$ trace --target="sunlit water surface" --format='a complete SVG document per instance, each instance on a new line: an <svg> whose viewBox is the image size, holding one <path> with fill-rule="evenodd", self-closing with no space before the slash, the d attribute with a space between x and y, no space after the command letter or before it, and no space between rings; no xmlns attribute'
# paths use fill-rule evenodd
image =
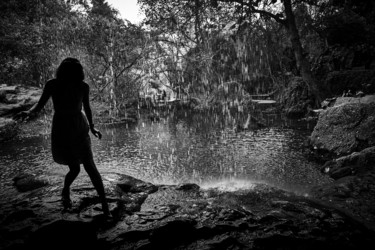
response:
<svg viewBox="0 0 375 250"><path fill-rule="evenodd" d="M143 180L158 184L196 183L204 187L219 187L226 190L233 190L241 188L251 188L254 183L258 182L265 183L285 189L303 193L311 186L331 181L319 172L319 167L314 163L307 160L304 154L304 145L308 136L311 132L311 124L299 124L273 115L265 116L267 123L267 127L261 129L238 132L234 131L232 127L215 122L215 119L208 119L206 115L194 115L185 113L178 115L170 115L157 122L153 122L148 119L140 120L137 125L129 126L122 124L100 127L103 136L102 141L92 137L94 157L98 168L104 179L111 177L110 173L118 173L130 175ZM47 135L3 143L0 149L0 196L9 196L16 192L12 184L12 178L21 173L29 173L41 175L53 182L62 182L68 167L54 163L50 151L50 137ZM82 170L75 183L79 183L88 175Z"/></svg>

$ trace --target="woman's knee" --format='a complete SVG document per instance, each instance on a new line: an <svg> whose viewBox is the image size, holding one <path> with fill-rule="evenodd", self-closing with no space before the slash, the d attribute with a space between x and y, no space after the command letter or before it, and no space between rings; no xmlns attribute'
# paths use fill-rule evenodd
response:
<svg viewBox="0 0 375 250"><path fill-rule="evenodd" d="M73 174L74 174L78 175L80 172L80 166L79 164L75 164L73 165L69 165L70 172Z"/></svg>
<svg viewBox="0 0 375 250"><path fill-rule="evenodd" d="M85 170L89 175L92 174L97 174L99 173L95 164L93 160L87 160L89 161L84 161L83 164Z"/></svg>

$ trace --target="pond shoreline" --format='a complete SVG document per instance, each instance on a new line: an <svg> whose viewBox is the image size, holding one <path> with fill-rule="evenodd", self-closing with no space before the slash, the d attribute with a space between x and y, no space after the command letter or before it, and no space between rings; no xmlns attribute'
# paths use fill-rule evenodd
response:
<svg viewBox="0 0 375 250"><path fill-rule="evenodd" d="M348 249L365 248L364 242L373 244L375 226L375 215L370 211L373 204L372 194L375 190L374 184L375 175L371 171L364 174L338 180L330 184L313 187L308 197L299 196L268 185L256 184L254 189L228 192L215 189L203 189L195 184L167 185L155 185L141 181L129 176L107 173L106 187L111 205L111 209L115 216L115 221L108 223L101 217L96 198L90 198L86 204L86 195L95 197L95 192L86 181L75 189L77 207L72 211L61 211L59 185L30 176L23 180L32 189L20 191L19 196L14 198L21 199L14 205L9 204L3 209L0 217L5 224L2 230L11 250L15 245L21 248L35 244L44 244L40 237L45 238L49 236L45 234L51 229L62 235L62 231L71 230L84 220L83 226L93 227L92 235L96 235L90 244L100 245L102 249L125 249L163 247L165 243L163 239L177 230L197 235L186 240L175 234L176 239L170 247L180 247L180 249L194 249L205 246L239 246L256 249L272 249L277 245L267 245L267 241L272 240L288 248L292 248L301 244L316 242L311 246ZM39 118L18 125L19 133L13 140L49 135L51 114L41 114L46 118ZM148 112L145 119L151 122L158 122L156 112ZM208 238L203 239L196 236L211 227ZM314 226L300 224L301 216L307 221L315 221ZM115 123L97 123L100 129ZM300 234L307 229L312 231L306 234L315 235L311 237ZM20 214L27 214L22 220L15 219ZM180 196L190 199L190 201L175 199ZM354 239L348 246L344 239ZM37 210L46 214L48 219L42 217ZM348 231L344 228L355 228L356 232ZM125 191L118 192L119 187L126 187ZM338 228L344 229L329 235L330 231L334 232ZM329 242L330 237L337 238L334 242ZM27 197L28 203L21 202ZM129 120L131 125L137 121ZM243 211L244 201L247 208ZM149 189L158 191L151 193ZM206 224L200 224L203 220Z"/></svg>
<svg viewBox="0 0 375 250"><path fill-rule="evenodd" d="M25 197L39 197L25 202L21 202L14 206L5 205L2 215L6 215L1 227L4 249L28 249L32 248L43 249L64 249L90 246L94 249L178 249L210 249L238 247L242 249L274 249L279 246L285 249L293 249L297 248L314 249L318 247L326 249L370 249L374 241L375 232L343 210L338 210L332 206L313 200L308 197L297 197L293 194L262 184L255 184L251 189L226 192L215 188L203 189L196 184L166 185L154 185L126 175L110 174L104 179L110 205L114 220L106 220L101 214L95 192L88 181L73 189L73 208L69 210L62 210L59 189L46 185L23 193ZM68 236L75 241L67 240ZM32 183L32 177L27 177ZM79 237L73 235L77 233Z"/></svg>

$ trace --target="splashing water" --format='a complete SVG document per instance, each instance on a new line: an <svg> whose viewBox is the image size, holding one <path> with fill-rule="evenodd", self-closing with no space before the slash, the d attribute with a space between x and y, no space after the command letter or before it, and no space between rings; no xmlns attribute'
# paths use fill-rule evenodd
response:
<svg viewBox="0 0 375 250"><path fill-rule="evenodd" d="M218 122L218 118L204 114L184 114L165 117L156 123L146 120L142 120L134 127L123 124L109 127L102 126L103 140L92 139L95 161L104 179L112 173L118 173L130 175L143 180L158 184L165 184L196 183L204 188L213 187L225 190L251 189L255 183L264 183L281 188L298 192L304 192L312 186L331 181L319 171L319 166L307 160L303 153L303 145L307 137L312 132L305 127L293 126L293 122L275 117L270 118L267 128L237 132L233 129ZM0 164L1 195L9 195L12 188L12 178L21 172L34 173L45 176L52 180L62 182L67 170L66 166L62 166L53 162L50 151L50 139L46 136L31 138L16 142L8 142L0 149ZM84 178L88 178L86 172L82 171L75 183L80 183Z"/></svg>
<svg viewBox="0 0 375 250"><path fill-rule="evenodd" d="M236 179L232 178L230 179L225 179L217 181L208 182L204 182L201 184L201 188L204 189L216 189L220 191L224 191L231 192L239 190L248 190L252 189L256 186L257 182L249 181L251 180L241 179Z"/></svg>

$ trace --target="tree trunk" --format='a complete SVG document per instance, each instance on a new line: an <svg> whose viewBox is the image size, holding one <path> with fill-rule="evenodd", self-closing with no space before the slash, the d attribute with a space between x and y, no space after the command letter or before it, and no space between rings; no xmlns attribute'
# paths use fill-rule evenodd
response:
<svg viewBox="0 0 375 250"><path fill-rule="evenodd" d="M195 31L196 41L197 45L201 43L202 41L202 34L201 30L200 15L199 11L200 9L200 0L195 0L194 10L195 18Z"/></svg>
<svg viewBox="0 0 375 250"><path fill-rule="evenodd" d="M109 66L110 82L109 87L110 101L112 108L111 106L111 111L114 117L117 117L118 115L116 90L117 86L117 80L115 76L113 65L114 52L114 48L113 41L112 32L110 32L110 39L111 39L107 50L109 51L107 52L109 56L108 60Z"/></svg>
<svg viewBox="0 0 375 250"><path fill-rule="evenodd" d="M305 57L300 39L299 33L296 25L295 18L292 8L291 0L284 0L284 5L288 32L290 37L291 43L294 53L296 59L297 67L300 71L303 80L307 83L309 91L314 97L315 101L315 106L317 107L320 105L321 99L318 89L316 80L312 74L311 70L311 66L307 58Z"/></svg>

